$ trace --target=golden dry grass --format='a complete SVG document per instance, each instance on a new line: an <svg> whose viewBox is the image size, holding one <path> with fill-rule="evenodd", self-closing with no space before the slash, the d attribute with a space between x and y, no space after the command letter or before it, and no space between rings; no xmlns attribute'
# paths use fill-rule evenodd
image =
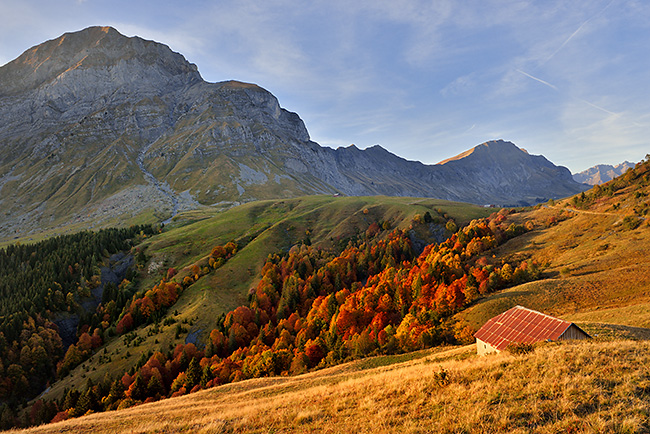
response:
<svg viewBox="0 0 650 434"><path fill-rule="evenodd" d="M646 309L634 307L650 305L650 227L643 225L634 230L627 230L620 225L621 215L606 214L572 213L572 217L551 227L545 227L543 222L552 216L568 212L558 205L556 208L543 208L513 216L521 221L532 218L536 223L535 230L512 240L497 249L494 253L497 258L514 258L532 260L545 265L543 279L504 290L486 297L459 314L457 318L475 328L479 328L490 318L518 304L572 321L579 321L612 323L635 327L650 327L650 316Z"/></svg>
<svg viewBox="0 0 650 434"><path fill-rule="evenodd" d="M475 356L473 346L436 353L424 353L422 358L392 365L362 369L367 360L296 377L255 379L121 411L90 415L83 418L21 431L25 433L211 433L276 433L299 432L362 433L378 432L413 433L564 433L641 433L650 431L650 341L584 341L583 342L540 345L532 353L517 356L506 353L484 357Z"/></svg>

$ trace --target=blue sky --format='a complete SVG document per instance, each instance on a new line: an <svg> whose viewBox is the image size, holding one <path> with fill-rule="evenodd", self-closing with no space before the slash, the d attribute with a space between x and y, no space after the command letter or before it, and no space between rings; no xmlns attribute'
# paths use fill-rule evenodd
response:
<svg viewBox="0 0 650 434"><path fill-rule="evenodd" d="M124 34L163 42L197 65L204 79L213 82L233 79L256 83L273 93L284 108L299 113L314 141L329 147L356 145L363 148L377 144L402 157L433 164L488 140L502 138L577 172L599 163L616 164L625 160L640 161L650 150L650 2L639 0L567 0L432 1L334 0L320 1L246 0L206 1L0 0L0 66L10 61L35 44L93 25L111 25Z"/></svg>

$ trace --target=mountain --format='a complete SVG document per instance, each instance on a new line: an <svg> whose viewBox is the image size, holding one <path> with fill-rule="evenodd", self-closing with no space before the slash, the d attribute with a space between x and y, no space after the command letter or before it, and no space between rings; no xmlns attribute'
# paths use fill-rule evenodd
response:
<svg viewBox="0 0 650 434"><path fill-rule="evenodd" d="M501 141L487 142L458 157L434 166L403 159L376 145L363 151L353 146L333 150L312 142L300 116L281 108L275 96L257 85L231 81L208 83L201 78L196 66L161 43L124 36L111 27L92 27L37 45L0 69L0 202L5 213L0 224L0 238L11 238L65 225L79 228L161 221L180 211L210 205L226 207L259 199L292 197L315 194L378 195L430 197L481 204L531 204L580 192L582 187L571 179L569 172L539 156L531 156L510 143Z"/></svg>
<svg viewBox="0 0 650 434"><path fill-rule="evenodd" d="M353 146L336 149L336 166L345 179L353 181L351 186L335 179L326 179L333 185L347 194L363 195L378 194L433 197L477 204L526 205L542 202L550 198L565 197L582 191L582 187L573 181L568 169L554 165L542 156L533 156L509 142L501 140L485 142L457 156L434 165L428 165L399 158L379 146L374 146L362 151Z"/></svg>
<svg viewBox="0 0 650 434"><path fill-rule="evenodd" d="M573 178L576 182L591 185L599 185L607 182L624 173L629 169L635 167L636 164L626 161L615 166L609 165L597 165L579 173L573 174Z"/></svg>
<svg viewBox="0 0 650 434"><path fill-rule="evenodd" d="M568 169L555 165L542 156L533 155L509 142L498 140L484 143L455 157L442 161L436 167L442 168L444 178L452 185L447 187L455 193L469 198L468 202L479 204L484 203L491 203L508 206L513 204L520 205L534 204L553 198L567 197L585 190L583 186L574 182Z"/></svg>

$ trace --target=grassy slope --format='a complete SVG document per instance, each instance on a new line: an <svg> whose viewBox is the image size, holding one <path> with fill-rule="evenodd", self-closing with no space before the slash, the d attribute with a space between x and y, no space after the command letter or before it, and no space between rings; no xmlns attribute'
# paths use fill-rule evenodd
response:
<svg viewBox="0 0 650 434"><path fill-rule="evenodd" d="M363 232L371 222L391 220L396 227L407 228L415 214L423 214L428 211L435 215L435 209L441 209L462 223L489 214L488 210L475 206L435 200L385 197L352 197L311 196L295 199L252 202L186 225L183 224L183 218L190 220L207 215L205 210L181 218L175 223L177 227L143 244L154 260L179 269L201 260L207 256L213 246L235 240L244 247L220 269L202 278L187 292L181 297L175 309L184 313L183 317L195 319L198 323L197 328L212 328L216 316L246 302L247 291L256 285L260 270L269 254L288 251L290 247L309 236L313 244L327 248L332 246L333 241L353 236L357 231ZM148 287L157 280L158 276L152 276L143 286ZM200 310L196 301L199 297L203 300ZM190 311L195 312L194 316L186 314Z"/></svg>
<svg viewBox="0 0 650 434"><path fill-rule="evenodd" d="M631 327L650 327L650 250L650 222L642 219L638 228L632 230L625 227L623 220L636 202L632 194L638 190L630 188L619 192L613 197L600 200L586 210L574 210L568 200L549 207L545 207L522 214L517 218L534 220L537 226L535 230L504 245L494 253L498 256L523 256L547 264L544 275L544 279L504 290L480 301L457 317L477 328L491 317L519 304L573 321L595 333L602 332L598 323L611 323ZM548 229L544 224L550 216L562 214L571 217ZM629 206L619 206L614 210L613 204L625 204ZM640 191L650 191L650 187L644 187Z"/></svg>
<svg viewBox="0 0 650 434"><path fill-rule="evenodd" d="M649 338L650 308L650 227L645 219L637 229L626 229L623 220L637 201L632 199L633 188L600 200L585 210L572 210L568 201L519 214L515 218L535 220L535 230L506 244L493 253L497 259L521 256L547 264L543 280L508 289L487 297L457 316L475 327L517 303L574 321L599 337L597 341L543 346L527 357L502 354L486 358L474 357L472 348L434 356L438 350L402 356L415 359L398 365L400 358L374 358L293 378L259 379L220 387L185 397L115 413L96 415L63 424L79 432L92 432L100 427L106 432L120 432L127 428L137 432L221 432L316 431L328 428L332 431L391 432L647 432L650 379L647 373L649 343L620 340L603 342L605 336ZM204 219L197 225L182 226L150 241L150 248L177 261L187 258L187 265L202 256L209 246L235 238L227 229L240 224L250 229L251 241L239 255L249 265L252 258L263 258L269 246L283 246L282 240L297 239L309 228L313 240L324 244L355 227L368 215L391 216L408 224L414 213L415 200L388 198L318 198L249 204L219 216L232 219L226 229L203 211L186 215L185 219ZM239 266L233 260L232 269L224 268L197 283L180 299L181 317L188 312L197 315L221 296L240 293L254 282L253 265ZM460 220L478 217L481 210L444 208ZM225 292L218 291L219 282L233 281L229 274L239 272L240 279ZM451 373L449 385L441 385L437 373L441 367ZM552 227L544 225L550 216L572 216ZM429 200L416 203L431 210L442 207ZM223 299L224 306L235 299ZM116 346L116 354L126 349Z"/></svg>
<svg viewBox="0 0 650 434"><path fill-rule="evenodd" d="M571 343L540 345L534 352L520 356L503 353L486 357L475 356L474 345L445 351L438 349L402 356L411 359L403 361L394 356L368 359L296 377L262 378L227 385L185 396L115 412L101 413L20 432L37 433L75 432L80 433L148 433L299 432L483 433L487 432L534 433L570 432L575 433L615 432L640 433L649 430L650 382L647 367L650 362L650 341L583 341Z"/></svg>
<svg viewBox="0 0 650 434"><path fill-rule="evenodd" d="M180 299L176 309L184 313L197 296L197 292L206 292L201 297L208 312L197 312L199 328L213 326L212 319L219 314L244 303L249 289L256 284L262 265L269 254L288 251L290 247L309 236L313 244L327 248L332 246L333 241L353 236L357 231L363 232L371 222L391 220L397 227L404 228L409 226L414 215L429 211L435 215L435 209L442 209L461 223L484 216L490 212L480 207L443 201L385 197L351 197L311 196L295 199L253 202L184 226L181 218L177 222L178 227L155 238L143 245L154 260L180 268L201 260L207 256L213 246L235 240L245 246L223 267L200 280ZM187 219L200 218L202 213L188 214ZM152 284L157 277L152 277L147 284Z"/></svg>
<svg viewBox="0 0 650 434"><path fill-rule="evenodd" d="M348 197L310 196L294 199L252 202L223 212L207 208L182 214L162 234L152 237L141 245L154 262L162 264L161 271L171 267L182 268L205 260L214 245L222 245L231 240L238 240L244 247L222 267L203 277L183 293L168 315L176 320L175 324L163 326L155 334L151 325L134 331L143 341L137 345L125 343L125 338L114 339L99 351L65 378L55 384L43 397L47 399L57 399L62 396L65 388L82 387L90 377L95 383L108 375L121 375L137 362L143 353L161 349L166 350L186 341L187 332L176 338L175 329L179 323L189 332L202 338L215 326L217 316L247 302L248 289L256 285L260 269L269 254L288 250L291 246L306 238L307 229L313 244L329 247L333 240L353 236L357 230L364 232L371 222L391 220L396 227L407 228L415 214L423 214L428 211L435 217L438 208L461 224L475 218L487 216L491 211L477 206L437 200L387 197ZM156 272L144 277L140 288L150 288L160 280L160 274Z"/></svg>

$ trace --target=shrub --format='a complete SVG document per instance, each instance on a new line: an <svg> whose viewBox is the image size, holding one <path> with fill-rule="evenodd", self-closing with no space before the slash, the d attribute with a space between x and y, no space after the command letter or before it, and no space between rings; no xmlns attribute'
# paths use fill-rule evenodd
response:
<svg viewBox="0 0 650 434"><path fill-rule="evenodd" d="M641 220L635 216L626 216L623 220L622 225L623 229L627 230L631 230L635 229L641 224Z"/></svg>
<svg viewBox="0 0 650 434"><path fill-rule="evenodd" d="M514 355L522 355L527 354L533 352L535 348L533 343L516 343L512 342L506 347L506 351L507 351Z"/></svg>

